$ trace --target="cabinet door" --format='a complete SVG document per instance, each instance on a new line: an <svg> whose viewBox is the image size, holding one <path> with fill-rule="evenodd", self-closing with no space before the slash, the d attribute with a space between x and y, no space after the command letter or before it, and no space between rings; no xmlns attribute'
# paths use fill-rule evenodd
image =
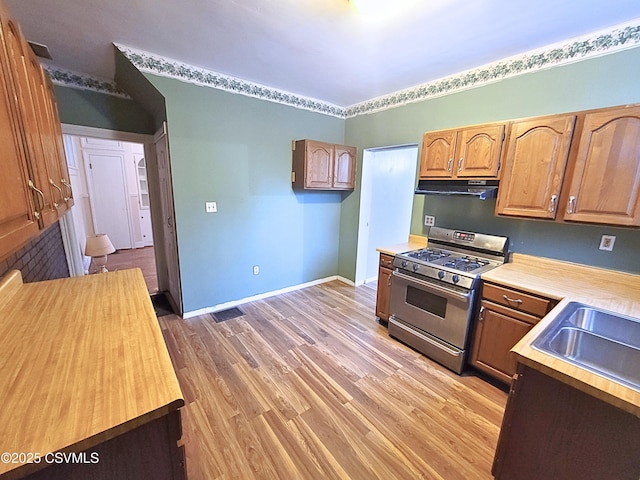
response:
<svg viewBox="0 0 640 480"><path fill-rule="evenodd" d="M42 69L36 57L31 52L27 52L27 68L31 94L34 103L38 130L44 154L44 158L37 162L40 168L44 168L47 176L48 187L52 196L53 204L57 211L56 219L66 211L68 207L67 202L69 194L67 189L62 182L63 178L68 177L66 166L66 160L63 152L61 155L62 140L57 117L53 115L49 89Z"/></svg>
<svg viewBox="0 0 640 480"><path fill-rule="evenodd" d="M318 142L306 141L305 172L305 188L330 189L332 186L333 160L333 145Z"/></svg>
<svg viewBox="0 0 640 480"><path fill-rule="evenodd" d="M491 303L483 302L477 325L471 361L472 365L502 381L509 382L514 374L516 365L509 352L514 345L531 329L534 325L497 311L499 307L493 309Z"/></svg>
<svg viewBox="0 0 640 480"><path fill-rule="evenodd" d="M458 155L454 160L453 167L455 176L460 177L498 177L499 164L504 137L505 125L482 126L463 129L458 135Z"/></svg>
<svg viewBox="0 0 640 480"><path fill-rule="evenodd" d="M429 177L451 177L453 173L453 166L456 147L457 134L457 130L445 130L447 131L428 132L423 135L423 140L419 174L420 178Z"/></svg>
<svg viewBox="0 0 640 480"><path fill-rule="evenodd" d="M20 129L17 125L17 113L12 106L15 105L9 75L11 71L5 49L5 27L6 13L0 3L0 33L2 41L0 45L0 169L2 173L0 177L0 241L0 259L17 248L29 238L37 234L39 228L37 221L34 202L28 187L29 177L25 151L23 146Z"/></svg>
<svg viewBox="0 0 640 480"><path fill-rule="evenodd" d="M566 207L565 220L629 226L640 226L640 106L629 108L619 108L586 114Z"/></svg>
<svg viewBox="0 0 640 480"><path fill-rule="evenodd" d="M512 128L496 206L496 214L552 219L556 217L561 187L568 157L576 116L563 116L561 117L549 117L525 121L515 122Z"/></svg>
<svg viewBox="0 0 640 480"><path fill-rule="evenodd" d="M333 182L333 188L338 189L355 189L356 159L356 148L336 145L334 149L335 156L334 157Z"/></svg>
<svg viewBox="0 0 640 480"><path fill-rule="evenodd" d="M41 76L43 83L43 87L45 90L45 97L48 113L50 118L50 122L53 128L53 133L55 141L57 155L56 162L60 176L60 184L64 187L65 195L65 199L68 209L74 205L73 193L71 185L68 163L66 156L63 137L56 98L53 84L43 68L41 71Z"/></svg>
<svg viewBox="0 0 640 480"><path fill-rule="evenodd" d="M378 277L376 308L376 315L383 320L388 321L390 304L390 291L392 275L392 271L391 269L380 266L378 276Z"/></svg>
<svg viewBox="0 0 640 480"><path fill-rule="evenodd" d="M2 19L3 38L13 80L13 85L18 107L20 122L24 137L28 163L30 170L30 178L34 186L32 188L35 198L34 202L43 226L49 225L56 221L58 216L55 206L56 203L53 188L49 183L49 178L45 161L46 156L43 144L43 138L40 133L38 118L39 113L37 101L32 94L28 69L29 63L26 48L30 48L23 41L18 25L5 15Z"/></svg>

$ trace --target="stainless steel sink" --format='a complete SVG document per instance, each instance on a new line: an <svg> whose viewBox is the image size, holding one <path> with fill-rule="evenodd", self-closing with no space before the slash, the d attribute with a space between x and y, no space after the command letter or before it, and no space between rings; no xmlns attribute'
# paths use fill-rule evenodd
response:
<svg viewBox="0 0 640 480"><path fill-rule="evenodd" d="M576 302L569 302L532 344L534 348L596 373L640 391L640 320L599 309Z"/></svg>

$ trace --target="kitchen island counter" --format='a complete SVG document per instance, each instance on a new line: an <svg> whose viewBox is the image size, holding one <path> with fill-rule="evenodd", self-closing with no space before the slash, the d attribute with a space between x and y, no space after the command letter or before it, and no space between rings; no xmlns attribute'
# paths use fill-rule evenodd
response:
<svg viewBox="0 0 640 480"><path fill-rule="evenodd" d="M140 270L134 269L79 277L24 284L19 271L10 272L0 283L0 389L0 451L15 454L17 461L0 462L0 479L30 478L141 478L148 474L156 478L180 478L184 468L181 448L176 444L181 435L179 408L184 405L182 394ZM51 452L87 452L88 464L52 464L43 457Z"/></svg>

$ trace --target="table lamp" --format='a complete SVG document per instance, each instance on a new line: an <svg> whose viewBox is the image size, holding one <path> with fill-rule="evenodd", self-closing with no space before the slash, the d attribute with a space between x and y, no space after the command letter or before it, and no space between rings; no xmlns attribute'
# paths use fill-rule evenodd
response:
<svg viewBox="0 0 640 480"><path fill-rule="evenodd" d="M86 242L85 251L85 255L92 257L92 262L97 268L96 273L100 272L103 273L108 271L106 267L108 253L109 254L116 251L107 234L95 234L97 235L88 236Z"/></svg>

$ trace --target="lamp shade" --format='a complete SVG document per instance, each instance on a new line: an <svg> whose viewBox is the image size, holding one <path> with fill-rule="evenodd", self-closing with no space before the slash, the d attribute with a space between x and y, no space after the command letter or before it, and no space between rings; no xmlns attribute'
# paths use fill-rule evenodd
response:
<svg viewBox="0 0 640 480"><path fill-rule="evenodd" d="M87 237L85 249L85 256L97 257L107 255L116 251L107 234L97 234L92 236Z"/></svg>

